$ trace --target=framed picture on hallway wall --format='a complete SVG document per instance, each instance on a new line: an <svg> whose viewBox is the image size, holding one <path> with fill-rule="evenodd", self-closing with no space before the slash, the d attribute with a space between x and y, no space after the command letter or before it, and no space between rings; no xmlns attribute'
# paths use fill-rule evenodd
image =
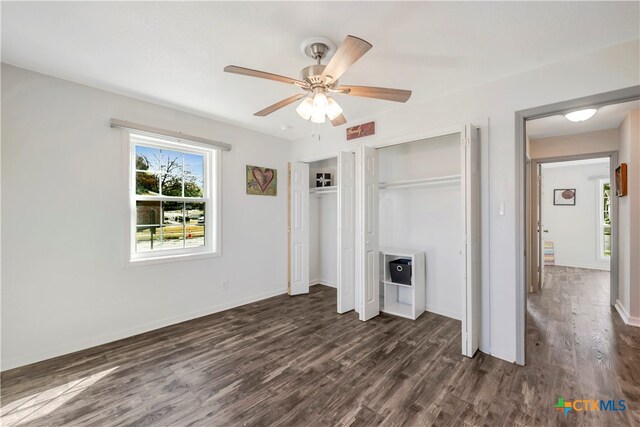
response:
<svg viewBox="0 0 640 427"><path fill-rule="evenodd" d="M615 170L615 180L616 196L623 197L627 195L627 163L621 163Z"/></svg>
<svg viewBox="0 0 640 427"><path fill-rule="evenodd" d="M557 206L575 206L576 202L576 189L554 189L554 199L553 204Z"/></svg>

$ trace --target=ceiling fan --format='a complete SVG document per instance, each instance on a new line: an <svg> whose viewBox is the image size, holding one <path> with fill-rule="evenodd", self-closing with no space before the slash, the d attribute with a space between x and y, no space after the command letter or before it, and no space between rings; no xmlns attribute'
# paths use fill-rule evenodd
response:
<svg viewBox="0 0 640 427"><path fill-rule="evenodd" d="M343 110L329 94L338 94L374 98L398 102L406 102L413 93L409 90L364 86L338 85L338 79L359 59L374 46L359 37L348 35L333 56L327 65L322 65L321 61L331 49L332 42L323 38L313 38L307 45L303 44L303 52L315 60L317 64L302 68L300 80L266 72L230 65L224 68L226 72L267 79L298 86L305 92L292 96L255 113L254 116L266 116L303 98L296 111L301 117L314 123L324 123L327 116L334 127L346 123L346 119L342 114Z"/></svg>

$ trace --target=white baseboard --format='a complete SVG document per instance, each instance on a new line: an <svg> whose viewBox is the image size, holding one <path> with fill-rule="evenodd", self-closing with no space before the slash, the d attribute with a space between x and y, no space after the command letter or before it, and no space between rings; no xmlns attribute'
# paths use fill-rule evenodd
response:
<svg viewBox="0 0 640 427"><path fill-rule="evenodd" d="M437 314L447 317L452 318L457 320L461 320L460 315L460 314L452 310L445 309L428 304L426 304L426 311Z"/></svg>
<svg viewBox="0 0 640 427"><path fill-rule="evenodd" d="M110 333L87 339L80 340L60 346L53 347L40 351L37 353L2 360L1 372L7 370L71 353L148 332L168 326L205 316L287 293L287 288L284 288L213 306L139 325L135 327Z"/></svg>
<svg viewBox="0 0 640 427"><path fill-rule="evenodd" d="M620 300L617 300L615 306L616 309L620 315L625 324L632 326L639 327L640 327L640 317L633 317L629 315Z"/></svg>

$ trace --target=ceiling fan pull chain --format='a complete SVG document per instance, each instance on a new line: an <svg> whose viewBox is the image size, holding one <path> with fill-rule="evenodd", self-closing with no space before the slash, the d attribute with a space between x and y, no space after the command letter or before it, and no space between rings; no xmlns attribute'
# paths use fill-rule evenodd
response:
<svg viewBox="0 0 640 427"><path fill-rule="evenodd" d="M312 122L312 139L319 141L321 140L321 136L319 132L320 127L319 126L318 124Z"/></svg>

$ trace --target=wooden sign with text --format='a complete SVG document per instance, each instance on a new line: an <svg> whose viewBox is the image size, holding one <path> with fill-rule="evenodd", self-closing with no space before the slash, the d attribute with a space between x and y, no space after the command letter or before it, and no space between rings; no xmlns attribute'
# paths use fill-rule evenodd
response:
<svg viewBox="0 0 640 427"><path fill-rule="evenodd" d="M346 134L347 140L350 140L362 137L373 135L375 134L375 122L370 122L352 127L346 129Z"/></svg>

